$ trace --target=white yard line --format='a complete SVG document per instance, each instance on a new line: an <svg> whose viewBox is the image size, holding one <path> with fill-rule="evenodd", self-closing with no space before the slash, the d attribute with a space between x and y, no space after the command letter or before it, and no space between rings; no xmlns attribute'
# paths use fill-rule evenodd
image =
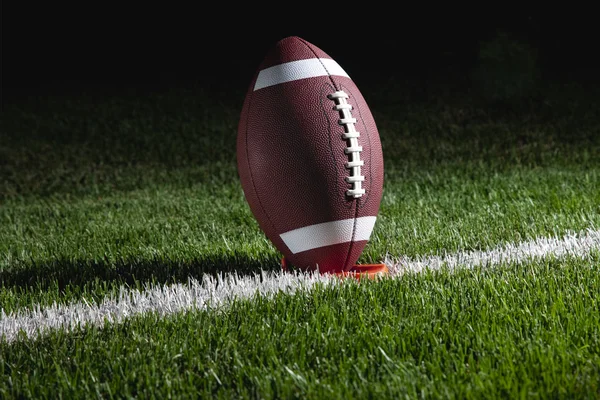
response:
<svg viewBox="0 0 600 400"><path fill-rule="evenodd" d="M589 255L592 251L600 249L600 230L589 229L578 234L572 233L559 238L537 238L531 241L503 245L491 250L458 252L441 256L428 256L417 259L387 257L386 262L394 275L406 272L420 272L425 269L438 269L445 267L452 269L458 267L472 268L481 266L485 267L508 263L516 263L531 259L554 257L560 258L569 256L581 258Z"/></svg>
<svg viewBox="0 0 600 400"><path fill-rule="evenodd" d="M117 323L133 316L149 312L153 312L164 315L193 308L202 309L225 305L237 298L248 298L254 295L269 296L279 292L292 293L297 290L309 289L318 282L329 284L338 280L315 274L265 273L254 276L244 276L226 275L218 278L206 277L201 281L192 279L186 284L179 284L149 287L145 290L131 290L123 288L117 296L107 298L98 304L83 301L64 305L56 304L46 307L37 306L32 309L21 310L7 314L0 309L0 339L11 343L21 336L30 338L54 329L69 331L85 325L103 326L106 322ZM392 279L407 272L419 272L425 269L438 269L445 266L451 268L462 267L471 268L479 266L488 267L506 263L516 263L532 259L575 257L580 258L588 256L592 251L600 250L600 230L588 230L577 234L570 234L560 238L539 238L532 241L515 244L509 244L487 251L477 251L461 252L439 256L429 256L416 259L402 258L394 259L390 257L386 258Z"/></svg>

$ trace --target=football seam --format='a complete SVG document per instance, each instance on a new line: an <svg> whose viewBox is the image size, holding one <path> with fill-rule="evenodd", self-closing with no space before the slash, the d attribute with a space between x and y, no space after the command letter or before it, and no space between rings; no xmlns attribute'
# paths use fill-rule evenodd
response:
<svg viewBox="0 0 600 400"><path fill-rule="evenodd" d="M337 86L335 81L334 81L332 76L327 68L319 56L309 45L306 41L300 38L299 39L315 57L319 62L327 73L327 76L332 83L333 87L334 86L335 90L340 90Z"/></svg>
<svg viewBox="0 0 600 400"><path fill-rule="evenodd" d="M320 97L320 101L322 110L325 117L328 123L328 138L329 148L331 156L334 161L336 176L335 182L336 188L336 192L340 193L340 182L342 174L341 175L340 170L337 158L333 149L333 135L331 131L333 124L327 112L327 106L324 101L324 94L326 90L332 89L335 91L335 86L325 83L322 87ZM347 207L345 208L349 208L353 207L351 201ZM329 102L326 103L329 104Z"/></svg>
<svg viewBox="0 0 600 400"><path fill-rule="evenodd" d="M350 201L355 204L354 218L351 239L345 261L342 267L346 269L354 244L354 239L356 236L356 228L357 220L359 209L359 199L354 199ZM333 86L336 90L340 90L340 89L331 75L322 61L320 61L323 67L327 73L327 75ZM300 39L303 44L314 54L316 58L320 60L320 58L316 52L302 39ZM329 135L331 140L332 133L331 131ZM360 110L359 113L360 116ZM362 115L361 118L362 121ZM364 125L364 119L363 122ZM337 172L337 166L336 169Z"/></svg>
<svg viewBox="0 0 600 400"><path fill-rule="evenodd" d="M344 268L349 269L348 267L352 267L347 265L355 243L356 233L356 227L359 209L358 204L357 204L355 211L352 234L346 259L344 262Z"/></svg>

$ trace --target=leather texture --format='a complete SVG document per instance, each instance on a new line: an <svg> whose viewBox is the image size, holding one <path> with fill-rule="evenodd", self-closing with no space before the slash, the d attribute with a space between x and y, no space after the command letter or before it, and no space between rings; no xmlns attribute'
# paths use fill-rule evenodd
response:
<svg viewBox="0 0 600 400"><path fill-rule="evenodd" d="M328 75L296 80L254 90L256 78L261 70L281 63L312 58L331 58L322 50L298 37L288 37L278 42L265 58L259 67L245 97L238 127L237 158L240 181L250 208L267 237L293 266L307 270L313 270L318 267L320 272L346 271L355 265L368 240L353 241L313 249L293 254L281 239L280 234L296 229L316 224L366 216L377 216L383 191L383 156L377 127L368 105L353 81L349 77ZM342 138L345 128L337 123L341 114L333 109L335 102L326 96L342 89L349 95L347 102L353 106L352 116L357 119L355 129L360 132L359 143L363 148L359 158L365 161L360 173L366 178L362 185L366 193L357 199L345 195L351 185L343 179L350 174L345 164L349 159L344 151L349 142Z"/></svg>

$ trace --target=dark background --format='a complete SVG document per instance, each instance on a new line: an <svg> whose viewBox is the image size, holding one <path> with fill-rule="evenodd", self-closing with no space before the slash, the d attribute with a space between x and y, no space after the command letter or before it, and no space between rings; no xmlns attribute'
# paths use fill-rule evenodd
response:
<svg viewBox="0 0 600 400"><path fill-rule="evenodd" d="M4 96L98 88L126 88L130 87L161 88L174 86L201 85L218 89L246 87L262 58L276 41L288 35L298 35L318 46L339 62L357 83L380 82L396 78L403 81L421 82L466 79L477 64L481 43L504 31L536 51L536 60L544 80L595 83L600 65L598 61L598 22L592 9L567 9L547 10L498 7L453 9L439 9L434 3L419 10L407 9L402 3L386 5L368 2L347 5L324 3L291 7L280 2L261 9L222 2L208 5L201 3L179 8L171 3L130 5L125 8L117 3L86 3L57 6L22 5L18 11L3 6L2 63L2 87Z"/></svg>

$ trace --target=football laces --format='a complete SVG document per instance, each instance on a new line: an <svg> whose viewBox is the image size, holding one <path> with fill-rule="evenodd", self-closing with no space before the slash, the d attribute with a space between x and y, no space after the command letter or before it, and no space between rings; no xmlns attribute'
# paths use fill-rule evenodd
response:
<svg viewBox="0 0 600 400"><path fill-rule="evenodd" d="M326 96L335 102L334 110L339 112L340 116L338 124L344 127L344 131L342 138L347 141L347 147L343 150L349 159L345 164L345 168L349 169L349 175L345 177L345 181L351 185L351 188L346 191L347 196L355 198L359 198L365 193L365 189L361 187L365 178L361 173L361 168L364 164L364 160L360 160L360 154L363 149L359 144L358 139L361 133L355 129L356 118L352 117L351 113L353 106L347 102L349 95L343 91L337 91Z"/></svg>

